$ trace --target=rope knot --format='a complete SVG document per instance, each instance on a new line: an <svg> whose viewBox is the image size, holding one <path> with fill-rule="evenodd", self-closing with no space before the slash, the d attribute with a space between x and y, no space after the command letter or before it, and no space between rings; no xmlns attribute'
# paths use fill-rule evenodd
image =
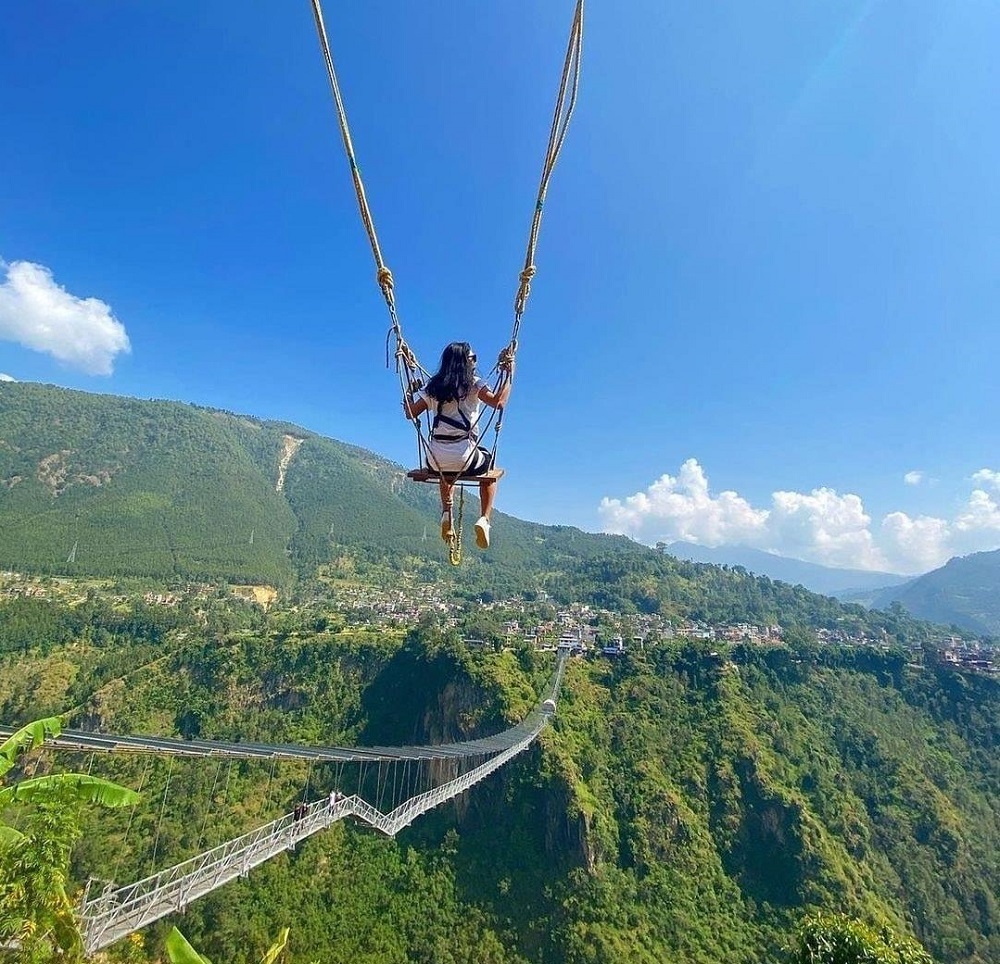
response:
<svg viewBox="0 0 1000 964"><path fill-rule="evenodd" d="M531 289L531 281L536 273L536 266L533 264L528 264L520 273L520 282L515 302L515 313L518 318L523 314Z"/></svg>
<svg viewBox="0 0 1000 964"><path fill-rule="evenodd" d="M392 290L394 283L392 272L387 266L383 266L378 269L377 276L377 282L384 292L387 289Z"/></svg>
<svg viewBox="0 0 1000 964"><path fill-rule="evenodd" d="M413 371L418 369L417 360L411 348L400 338L397 343L396 356L398 362L401 362L408 371Z"/></svg>
<svg viewBox="0 0 1000 964"><path fill-rule="evenodd" d="M498 357L497 366L500 370L509 375L513 367L517 348L516 338L507 346L501 350Z"/></svg>

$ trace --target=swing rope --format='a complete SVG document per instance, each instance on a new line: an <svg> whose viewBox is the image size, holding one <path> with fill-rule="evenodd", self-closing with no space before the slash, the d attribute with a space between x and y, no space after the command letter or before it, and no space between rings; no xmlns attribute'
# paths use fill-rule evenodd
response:
<svg viewBox="0 0 1000 964"><path fill-rule="evenodd" d="M509 343L500 353L495 369L502 374L509 371L516 352L522 319L531 290L531 282L537 272L535 257L545 201L551 177L561 152L577 102L582 60L584 0L577 0L575 8L532 220L515 302L515 316ZM368 237L376 267L376 278L390 315L390 328L387 334L387 356L394 337L397 369L404 375L407 389L429 376L404 338L396 308L393 276L384 259L354 148L345 107L326 30L320 0L311 0L317 32L335 105L340 131L350 168L362 222Z"/></svg>
<svg viewBox="0 0 1000 964"><path fill-rule="evenodd" d="M514 305L515 317L510 343L499 355L498 366L514 358L521 322L531 290L531 282L536 273L535 256L546 197L551 177L561 152L577 102L582 61L584 0L577 0L555 106L554 113L524 260Z"/></svg>
<svg viewBox="0 0 1000 964"><path fill-rule="evenodd" d="M561 152L577 102L582 59L584 0L577 0L575 7L545 156L514 306L514 319L509 342L500 352L490 375L496 375L493 391L496 395L512 378L522 319L531 290L531 282L537 272L535 259L544 206L551 177ZM320 0L310 0L319 41L336 110L340 132L350 168L362 223L368 237L376 267L376 279L389 312L390 324L386 337L387 367L393 354L404 403L430 379L430 373L421 365L404 337L396 306L393 275L384 259L354 148L347 115L325 26ZM419 415L408 416L416 431L418 465L431 465L429 436L431 428L429 412L424 425ZM490 462L494 465L506 406L492 410L482 432L475 425L476 438L481 438L493 428L494 435ZM478 481L473 477L463 480L460 472L455 474L457 483ZM468 458L470 464L477 451L473 448ZM457 560L461 559L459 546Z"/></svg>

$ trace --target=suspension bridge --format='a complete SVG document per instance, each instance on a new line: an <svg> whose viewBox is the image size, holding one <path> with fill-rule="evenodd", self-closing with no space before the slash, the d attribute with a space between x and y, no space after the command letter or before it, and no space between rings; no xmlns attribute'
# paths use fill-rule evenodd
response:
<svg viewBox="0 0 1000 964"><path fill-rule="evenodd" d="M422 814L464 793L530 746L554 714L567 656L564 651L540 701L522 722L489 738L440 745L383 747L318 747L109 735L69 730L46 742L59 749L90 752L127 752L227 759L301 760L378 766L374 783L374 805L362 796L366 783L362 769L357 792L349 795L334 791L323 799L298 805L295 810L240 836L136 882L123 885L91 879L77 911L85 950L89 956L130 934L186 906L318 832L350 816L392 837ZM422 764L421 780L412 778ZM403 779L397 779L399 768L403 768Z"/></svg>

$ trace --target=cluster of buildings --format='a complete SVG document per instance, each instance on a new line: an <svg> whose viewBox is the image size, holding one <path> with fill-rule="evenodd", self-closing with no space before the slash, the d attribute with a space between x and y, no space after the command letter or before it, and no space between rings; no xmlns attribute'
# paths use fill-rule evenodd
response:
<svg viewBox="0 0 1000 964"><path fill-rule="evenodd" d="M0 588L0 594L8 598L19 597L27 598L38 597L45 598L47 595L45 588L39 585L21 582L17 582L7 583L5 579L2 590ZM0 576L7 576L13 574L3 573Z"/></svg>
<svg viewBox="0 0 1000 964"><path fill-rule="evenodd" d="M350 584L336 584L333 588L334 601L341 612L361 620L396 627L415 624L423 617L429 614L455 618L454 613L456 606L445 599L438 584L428 583L401 588L382 588Z"/></svg>
<svg viewBox="0 0 1000 964"><path fill-rule="evenodd" d="M578 602L557 608L542 591L532 600L516 599L477 604L475 608L496 618L493 641L513 646L529 644L540 651L560 649L614 657L652 642L676 637L714 642L768 646L782 643L784 633L780 624L760 625L744 622L721 624L682 620L676 622L655 613L621 614ZM441 584L432 582L406 585L380 586L334 582L331 586L334 606L353 622L400 629L413 626L429 614L439 618L445 626L458 626L469 605L450 598ZM947 663L972 671L1000 675L1000 651L983 642L950 635L934 641ZM70 579L34 579L15 572L0 572L0 598L79 596L82 587ZM820 628L814 631L819 644L884 647L889 642L884 633L873 637L857 630ZM211 586L193 584L179 591L146 591L141 597L147 605L173 607L185 600L205 598L214 590ZM268 587L232 587L233 594L260 604L266 609L277 599L277 593ZM482 644L482 639L466 638L470 645Z"/></svg>
<svg viewBox="0 0 1000 964"><path fill-rule="evenodd" d="M960 668L1000 676L1000 654L997 650L983 646L979 640L972 641L964 640L956 636L948 636L944 642L942 657L945 662Z"/></svg>

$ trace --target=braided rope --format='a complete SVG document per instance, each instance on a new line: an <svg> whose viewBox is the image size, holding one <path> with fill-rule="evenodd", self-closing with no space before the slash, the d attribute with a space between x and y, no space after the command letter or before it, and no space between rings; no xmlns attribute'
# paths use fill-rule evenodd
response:
<svg viewBox="0 0 1000 964"><path fill-rule="evenodd" d="M524 264L519 276L519 284L514 304L515 318L510 342L497 360L501 366L506 355L511 361L516 353L521 321L531 289L531 283L537 271L535 257L544 206L551 177L561 152L577 102L582 60L584 0L577 0L571 27L554 113L527 244Z"/></svg>
<svg viewBox="0 0 1000 964"><path fill-rule="evenodd" d="M310 0L320 45L337 114L339 128L350 168L361 219L369 241L376 267L376 279L390 314L391 325L388 337L395 337L397 368L402 362L406 369L409 381L415 380L417 371L423 371L414 354L405 341L396 311L393 274L384 260L350 133L350 129L323 17L320 0Z"/></svg>

